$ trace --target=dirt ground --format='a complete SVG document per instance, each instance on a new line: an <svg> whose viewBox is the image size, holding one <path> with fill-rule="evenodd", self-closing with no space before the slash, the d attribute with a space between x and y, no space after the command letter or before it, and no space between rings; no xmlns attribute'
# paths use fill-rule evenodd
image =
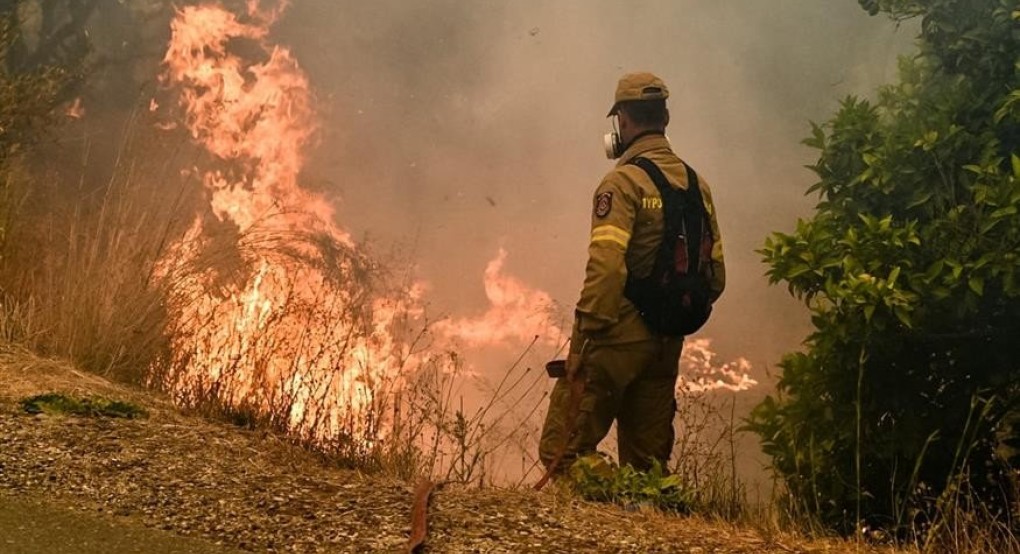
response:
<svg viewBox="0 0 1020 554"><path fill-rule="evenodd" d="M10 500L0 510L11 510L12 502L55 507L53 512L74 510L84 518L98 517L126 527L154 529L227 549L260 552L400 552L409 537L413 484L337 468L275 436L183 414L153 393L108 382L97 376L77 371L60 361L48 360L15 350L0 348L0 493ZM674 552L689 553L854 552L853 544L766 536L727 524L584 502L551 487L545 492L447 485L436 491L429 509L429 534L424 552ZM29 415L22 410L17 400L43 391L81 395L96 394L140 404L150 412L146 419L83 418L59 415Z"/></svg>
<svg viewBox="0 0 1020 554"><path fill-rule="evenodd" d="M114 516L85 512L50 502L27 499L15 499L0 493L0 552L8 554L239 554L243 551L231 549L201 538L183 537L168 531L146 527Z"/></svg>

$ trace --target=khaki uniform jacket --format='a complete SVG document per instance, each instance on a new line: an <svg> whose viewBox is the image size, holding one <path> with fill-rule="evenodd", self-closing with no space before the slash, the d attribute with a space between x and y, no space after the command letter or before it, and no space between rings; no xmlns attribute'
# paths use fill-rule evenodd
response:
<svg viewBox="0 0 1020 554"><path fill-rule="evenodd" d="M641 279L651 272L662 237L664 223L661 197L652 179L639 167L627 163L635 157L644 157L655 163L663 172L671 186L687 190L688 184L683 162L672 151L669 143L663 135L653 134L639 138L623 154L614 168L602 180L595 193L586 277L577 307L570 350L577 352L585 339L601 344L619 344L651 339L656 336L647 328L633 304L624 297L624 289L629 273ZM713 278L710 284L714 300L722 294L725 284L725 271L721 237L711 193L707 183L698 177L715 242L711 258Z"/></svg>

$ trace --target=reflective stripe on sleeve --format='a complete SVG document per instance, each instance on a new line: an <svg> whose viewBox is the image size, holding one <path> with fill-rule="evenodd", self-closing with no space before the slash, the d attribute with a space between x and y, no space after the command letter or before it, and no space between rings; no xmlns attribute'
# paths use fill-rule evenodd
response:
<svg viewBox="0 0 1020 554"><path fill-rule="evenodd" d="M604 225L593 228L591 235L591 242L605 241L614 242L626 248L631 237L630 233L620 228L613 225Z"/></svg>

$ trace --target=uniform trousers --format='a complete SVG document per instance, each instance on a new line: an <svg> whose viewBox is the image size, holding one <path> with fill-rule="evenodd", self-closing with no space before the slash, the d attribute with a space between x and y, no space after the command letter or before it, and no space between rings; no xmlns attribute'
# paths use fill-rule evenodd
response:
<svg viewBox="0 0 1020 554"><path fill-rule="evenodd" d="M593 453L609 431L613 422L617 422L618 456L621 465L629 464L637 469L647 470L656 459L665 467L671 453L674 441L673 421L677 409L675 391L678 375L679 359L683 344L683 338L657 338L638 342L609 345L589 344L582 354L581 366L585 385L573 428L561 461L557 466L557 473L565 472L578 457ZM553 389L539 447L540 460L548 467L563 447L566 434L571 431L568 427L570 396L569 383L566 378L559 378Z"/></svg>

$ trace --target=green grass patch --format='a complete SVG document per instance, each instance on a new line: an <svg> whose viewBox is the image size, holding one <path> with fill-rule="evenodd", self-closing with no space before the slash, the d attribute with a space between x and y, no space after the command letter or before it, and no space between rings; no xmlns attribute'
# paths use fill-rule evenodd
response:
<svg viewBox="0 0 1020 554"><path fill-rule="evenodd" d="M143 408L131 403L100 397L89 397L77 398L58 393L46 393L25 398L21 400L20 404L23 410L30 414L71 415L86 417L105 417L135 419L148 417L147 413Z"/></svg>
<svg viewBox="0 0 1020 554"><path fill-rule="evenodd" d="M617 503L626 507L648 506L665 511L681 513L690 513L694 499L694 491L684 486L679 475L670 474L656 461L648 471L640 471L628 465L621 467L599 455L590 455L578 459L570 468L570 480L573 487L580 495L589 500Z"/></svg>

